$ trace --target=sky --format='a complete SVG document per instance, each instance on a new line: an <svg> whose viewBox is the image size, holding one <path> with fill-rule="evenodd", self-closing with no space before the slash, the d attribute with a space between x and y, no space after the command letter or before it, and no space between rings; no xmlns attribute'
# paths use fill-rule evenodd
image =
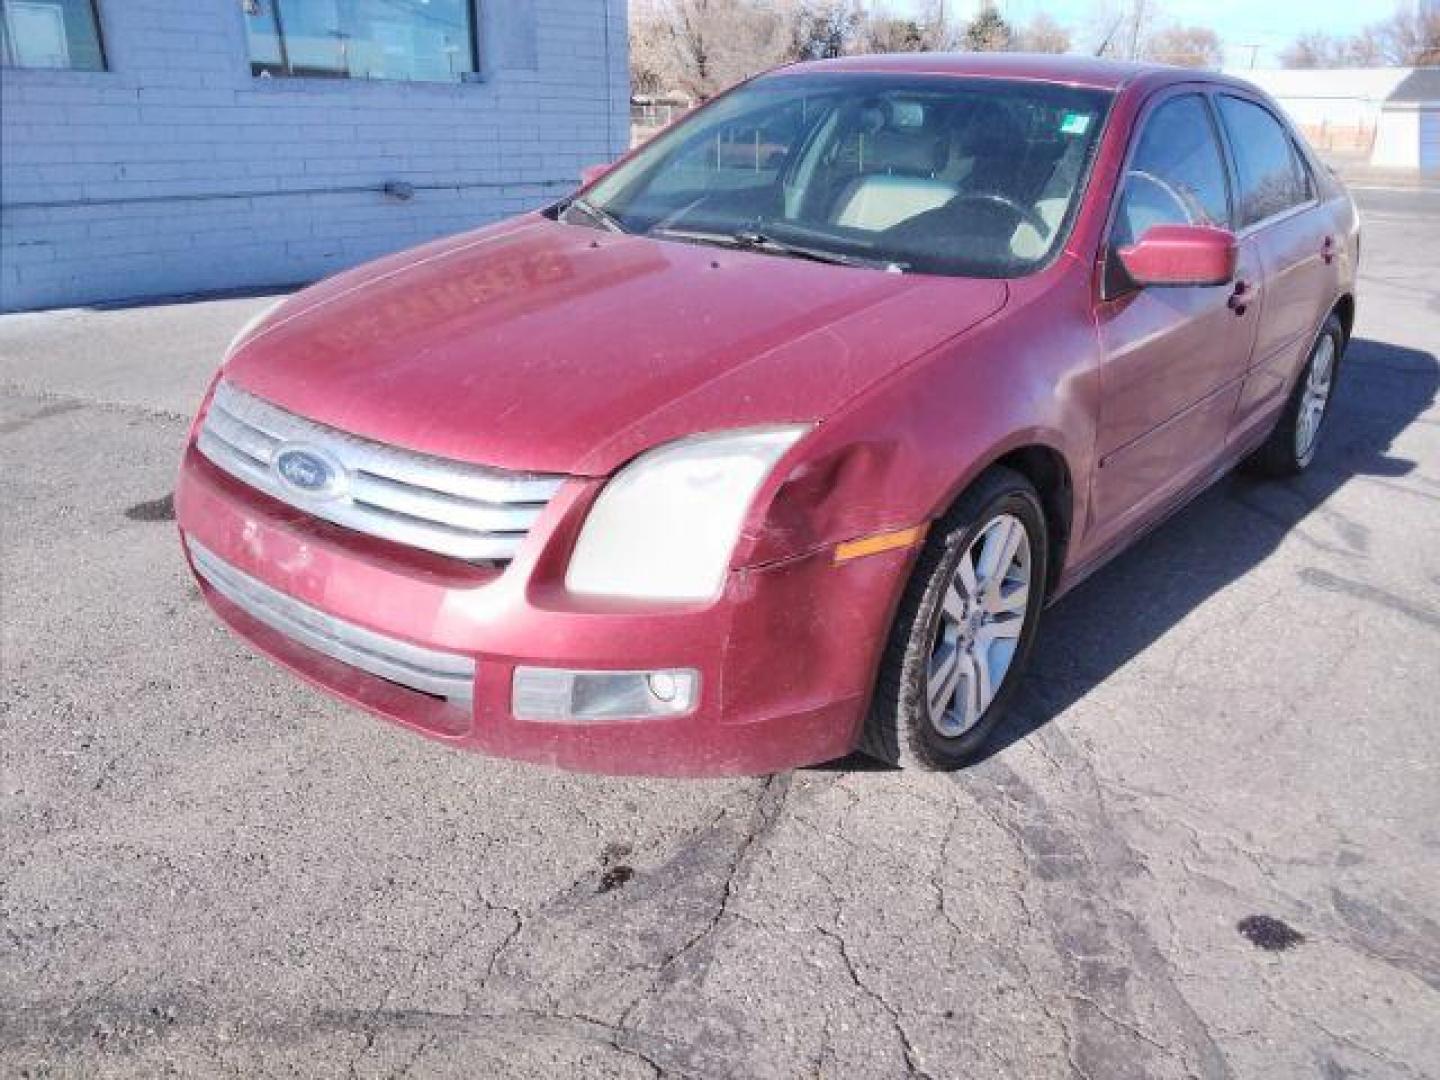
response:
<svg viewBox="0 0 1440 1080"><path fill-rule="evenodd" d="M1207 26L1217 32L1226 48L1226 66L1244 67L1255 66L1277 66L1279 51L1299 34L1318 30L1345 36L1386 17L1394 10L1390 0L1151 0L1170 21ZM1075 31L1078 42L1085 40L1094 25L1097 12L1108 5L1096 0L995 0L1003 15L1013 24L1021 24L1042 11ZM926 7L925 0L872 0L874 5L899 14L912 14ZM976 0L948 0L956 14L975 5Z"/></svg>

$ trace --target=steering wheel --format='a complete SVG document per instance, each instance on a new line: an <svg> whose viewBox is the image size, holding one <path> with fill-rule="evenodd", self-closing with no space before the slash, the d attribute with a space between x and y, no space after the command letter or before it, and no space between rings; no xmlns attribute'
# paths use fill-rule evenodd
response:
<svg viewBox="0 0 1440 1080"><path fill-rule="evenodd" d="M962 192L951 199L949 205L953 205L962 202L978 202L997 205L1009 211L1019 220L1030 224L1037 232L1042 239L1048 238L1053 230L1034 208L1023 204L1011 197L999 192Z"/></svg>
<svg viewBox="0 0 1440 1080"><path fill-rule="evenodd" d="M1206 221L1209 217L1198 204L1194 197L1164 178L1145 170L1131 169L1125 179L1142 181L1150 185L1172 201L1183 222L1187 224Z"/></svg>

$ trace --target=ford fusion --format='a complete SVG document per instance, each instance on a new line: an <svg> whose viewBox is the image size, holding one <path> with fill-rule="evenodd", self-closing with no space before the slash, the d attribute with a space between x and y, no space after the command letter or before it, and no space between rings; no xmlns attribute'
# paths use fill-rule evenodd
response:
<svg viewBox="0 0 1440 1080"><path fill-rule="evenodd" d="M192 428L176 496L184 552L212 608L236 633L306 679L361 708L453 745L575 769L650 774L758 773L842 756L857 749L894 764L955 768L982 754L1017 689L1044 607L1234 465L1296 474L1314 459L1352 323L1359 236L1355 206L1270 100L1242 81L1173 69L1058 57L861 57L787 67L727 92L552 207L355 268L291 296L237 336Z"/></svg>

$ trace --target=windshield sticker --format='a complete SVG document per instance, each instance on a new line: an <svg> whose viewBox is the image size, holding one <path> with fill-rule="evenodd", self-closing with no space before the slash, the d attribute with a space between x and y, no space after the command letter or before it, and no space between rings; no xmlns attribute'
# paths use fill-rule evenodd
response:
<svg viewBox="0 0 1440 1080"><path fill-rule="evenodd" d="M1068 135L1083 135L1087 131L1091 121L1091 116L1083 113L1068 112L1064 114L1060 128L1061 133Z"/></svg>

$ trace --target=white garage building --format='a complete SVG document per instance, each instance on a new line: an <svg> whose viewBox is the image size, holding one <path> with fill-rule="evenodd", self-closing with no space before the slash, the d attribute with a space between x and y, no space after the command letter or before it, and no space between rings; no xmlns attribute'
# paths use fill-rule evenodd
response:
<svg viewBox="0 0 1440 1080"><path fill-rule="evenodd" d="M1371 158L1371 165L1440 172L1440 67L1412 69L1387 98L1381 107L1377 131Z"/></svg>
<svg viewBox="0 0 1440 1080"><path fill-rule="evenodd" d="M1232 74L1254 82L1278 100L1316 148L1324 152L1358 155L1375 167L1440 171L1440 67L1404 68L1393 67L1360 69L1311 69L1233 70Z"/></svg>

